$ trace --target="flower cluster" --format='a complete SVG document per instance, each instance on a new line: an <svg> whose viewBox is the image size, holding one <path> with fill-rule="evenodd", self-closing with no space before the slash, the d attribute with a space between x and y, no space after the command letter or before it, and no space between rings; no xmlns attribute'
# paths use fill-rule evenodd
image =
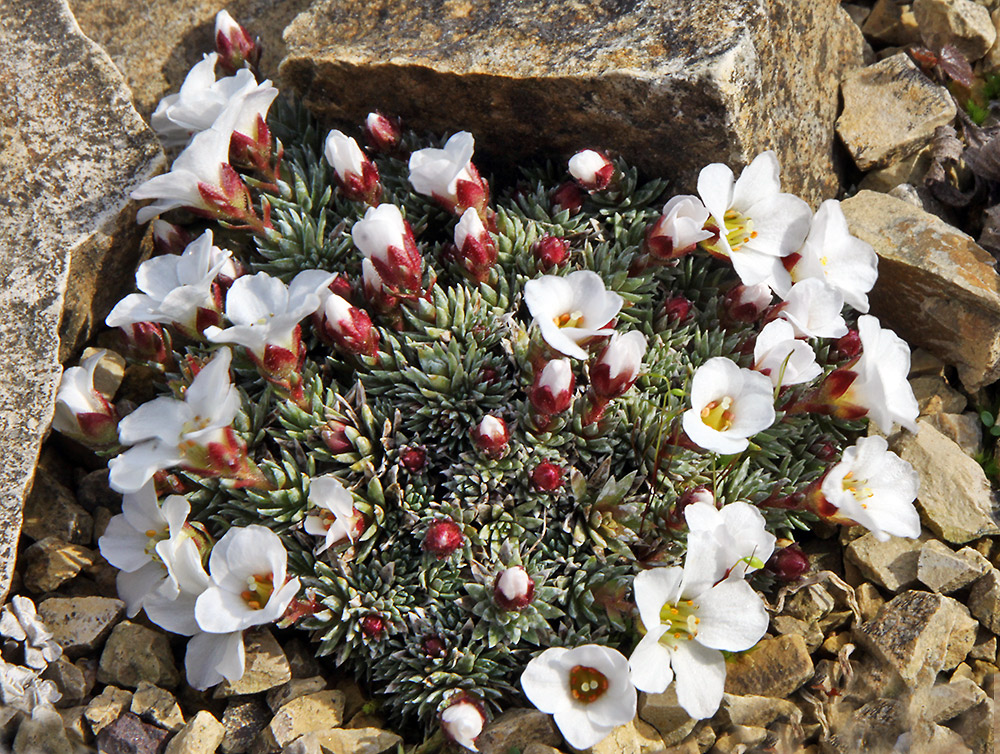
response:
<svg viewBox="0 0 1000 754"><path fill-rule="evenodd" d="M695 718L711 717L721 701L726 653L752 648L767 628L761 567L794 579L808 568L792 545L774 553L777 537L790 541L818 519L868 526L878 537L919 535L916 473L878 437L863 437L867 417L884 431L914 427L918 407L907 382L909 348L866 311L877 268L873 249L851 235L837 201L825 202L814 215L801 200L781 191L776 156L761 154L737 178L726 165L708 165L698 178L697 195L663 197L663 182L640 183L629 166L597 150L583 150L560 169L529 172L514 188L495 194L474 162L475 138L465 131L428 146L382 113L367 116L361 140L341 130L307 139L316 125L257 76L259 47L230 17L219 15L216 52L194 67L179 94L164 99L153 120L167 141L183 147L170 172L149 181L134 196L153 200L138 219L153 219L156 255L137 270L136 288L111 311L106 324L120 328L130 357L154 377L159 396L134 408L94 389L95 361L66 369L54 427L110 456L110 482L125 500L100 541L128 610L187 638L187 681L199 689L243 674L243 630L275 622L309 631L318 653L349 667L385 697L385 710L399 720L441 727L449 739L470 750L494 713L525 698L553 716L571 746L590 747L635 714L637 691L660 692L675 682L679 703Z"/></svg>

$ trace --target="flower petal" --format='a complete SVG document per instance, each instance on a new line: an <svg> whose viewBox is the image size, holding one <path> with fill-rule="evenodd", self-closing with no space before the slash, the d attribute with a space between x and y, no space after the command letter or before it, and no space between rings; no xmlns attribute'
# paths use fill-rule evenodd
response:
<svg viewBox="0 0 1000 754"><path fill-rule="evenodd" d="M743 651L755 645L767 630L768 616L761 599L748 583L739 578L729 578L696 597L698 623L697 642L711 648L730 651Z"/></svg>
<svg viewBox="0 0 1000 754"><path fill-rule="evenodd" d="M569 686L568 673L559 662L569 650L562 648L550 648L533 658L523 670L520 680L521 686L527 699L539 710L551 714L572 708L573 704Z"/></svg>
<svg viewBox="0 0 1000 754"><path fill-rule="evenodd" d="M568 744L575 749L587 749L597 744L609 735L614 727L599 725L592 720L584 709L576 707L570 707L553 715L554 721Z"/></svg>
<svg viewBox="0 0 1000 754"><path fill-rule="evenodd" d="M717 650L703 646L696 641L684 641L673 650L671 662L676 676L676 693L679 705L694 719L705 719L713 716L718 709L723 696L726 672L724 656Z"/></svg>
<svg viewBox="0 0 1000 754"><path fill-rule="evenodd" d="M635 576L633 583L634 597L643 625L648 632L661 625L660 613L663 606L669 601L676 600L679 595L683 569L679 567L660 567L642 571Z"/></svg>
<svg viewBox="0 0 1000 754"><path fill-rule="evenodd" d="M629 659L630 675L632 682L637 689L650 693L662 693L670 684L674 678L674 674L671 668L671 651L659 643L659 638L668 630L667 626L660 625L646 634L639 643Z"/></svg>
<svg viewBox="0 0 1000 754"><path fill-rule="evenodd" d="M185 658L185 669L189 685L198 690L204 690L225 680L234 682L243 676L245 664L245 652L241 631L223 634L199 633L189 641Z"/></svg>

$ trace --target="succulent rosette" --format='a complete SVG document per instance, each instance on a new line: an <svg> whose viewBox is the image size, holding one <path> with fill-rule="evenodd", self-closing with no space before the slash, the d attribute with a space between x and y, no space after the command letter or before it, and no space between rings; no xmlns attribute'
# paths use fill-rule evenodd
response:
<svg viewBox="0 0 1000 754"><path fill-rule="evenodd" d="M525 166L521 180L490 189L476 166L472 134L425 140L380 113L367 119L367 149L339 131L323 142L309 113L281 98L233 117L228 107L180 153L172 171L149 182L136 196L155 200L141 219L169 213L177 238L200 238L208 226L244 275L224 281L206 250L183 276L180 258L144 268L135 311L163 327L160 395L121 420L111 482L142 504L109 529L108 550L127 572L148 579L151 594L128 602L165 628L188 637L188 681L199 689L243 673L243 630L271 622L304 630L318 655L351 671L382 699L384 713L416 737L436 727L469 751L499 711L532 702L553 716L570 745L591 746L635 715L635 688L658 691L675 682L681 705L695 718L714 715L725 683L723 652L750 649L767 628L761 593L774 581L762 564L821 517L869 525L879 536L916 534L913 475L888 449L860 443L868 415L882 427L913 426L915 402L905 380L909 350L863 310L873 268L866 247L848 235L833 205L813 217L804 202L780 190L777 158L769 152L753 161L738 178L722 164L705 168L697 196L669 197L664 181L641 182L626 163L590 149L567 168ZM183 480L183 499L158 499L143 485L164 470ZM250 63L250 36L223 18L227 56ZM859 328L858 348L848 355L837 342L849 328ZM79 412L95 413L88 385L81 379ZM177 289L186 292L180 315L163 304ZM237 160L249 140L262 149ZM170 280L146 279L161 267Z"/></svg>

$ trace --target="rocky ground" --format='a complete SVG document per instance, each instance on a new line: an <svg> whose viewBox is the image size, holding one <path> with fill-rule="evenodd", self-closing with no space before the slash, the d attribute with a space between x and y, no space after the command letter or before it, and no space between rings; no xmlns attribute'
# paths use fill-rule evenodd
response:
<svg viewBox="0 0 1000 754"><path fill-rule="evenodd" d="M628 69L627 45L592 39L588 62L566 73L573 85L531 120L536 147L556 150L591 145L596 133L617 133L615 147L631 158L646 148L641 123L655 116L632 114L634 133L617 130L632 95L653 103L689 96L686 118L652 137L670 140L698 121L707 131L684 155L698 165L781 144L788 117L802 133L780 153L793 189L817 199L841 187L853 195L843 204L852 232L872 244L881 258L872 311L916 346L910 378L922 412L919 434L890 438L894 449L920 472L922 537L881 543L862 529L821 531L803 543L812 569L771 595L772 629L756 649L730 659L722 708L712 720L692 721L668 693L641 696L639 718L592 749L595 754L714 753L994 752L1000 622L1000 531L995 518L997 393L991 386L1000 376L1000 278L993 268L1000 233L994 225L1000 162L993 168L990 72L1000 65L1000 5L969 0L879 0L873 4L772 3L770 24L759 7L740 3L742 26L727 16L698 49L666 49L637 96L619 76L605 76L587 127L575 121L550 139L544 121L574 108L574 88L613 65ZM39 661L60 695L58 720L7 714L0 751L60 753L95 748L102 752L380 754L401 744L363 688L314 657L302 635L265 628L247 636L247 674L237 683L199 694L185 684L176 641L141 617L128 620L96 541L121 504L97 458L54 438L43 444L36 470L33 454L47 421L16 419L4 397L5 487L15 491L34 478L25 508L9 594L30 597L62 654ZM482 71L495 63L482 37L454 34L477 11L451 2L440 20L445 56L420 48L419 1L399 12L382 38L360 43L348 2L266 3L231 4L232 12L265 37L270 50L289 54L285 76L306 99L330 117L366 112L387 82L375 65L388 38L398 40L402 59L433 71L400 97L399 111L427 127L470 127L485 134L502 132L502 116L477 124L477 100L451 114L464 122L420 121L419 107L468 94L472 85L453 68ZM193 0L156 3L147 15L127 18L104 2L81 0L71 4L87 39L63 9L41 25L47 42L64 33L93 64L95 108L123 107L121 134L91 131L131 150L120 167L107 167L106 146L89 150L98 185L131 185L140 172L160 169L162 161L125 96L145 115L210 44L210 22L217 8ZM94 334L109 268L130 277L139 243L125 232L128 200L106 206L81 196L73 175L54 173L43 178L76 191L78 217L31 195L32 217L59 216L54 230L13 238L64 267L49 283L61 292L54 316L35 326L35 373L18 372L21 411L49 405L58 363ZM477 741L485 754L549 754L568 750L547 715L528 709L507 711ZM682 26L676 4L647 2L630 11L586 4L546 23L593 30L596 19L649 54L656 39L637 30L659 12ZM10 12L38 13L42 4L15 0L0 16L0 35L28 72L41 47L9 24ZM111 355L101 364L99 386L111 397L127 400L142 390L142 375ZM667 62L686 55L708 80L727 65L750 98L736 87L687 91ZM536 83L527 64L501 62L503 84L491 95L518 111ZM29 291L18 300L0 297L0 315L9 320L14 304L48 313L52 302ZM572 68L565 48L555 44L531 64L542 69ZM660 153L646 167L684 177L689 168ZM753 105L772 114L747 116L730 132L721 112L741 112ZM10 660L32 645L1 628ZM758 54L757 65L741 68L735 47ZM349 93L343 82L368 66L371 74ZM20 156L15 138L0 153L28 160L30 138ZM0 105L4 100L12 71L0 66ZM3 259L19 281L30 264ZM74 66L67 64L55 87L69 88ZM277 31L307 6L282 40ZM431 753L443 744L439 737L416 751ZM73 250L56 252L56 230ZM93 232L93 207L101 206L99 231ZM92 271L84 260L113 258ZM435 70L452 89L435 89ZM332 29L338 42L317 49ZM810 26L795 45L785 37ZM758 52L776 44L785 57ZM15 507L5 491L4 516ZM809 40L826 39L821 52Z"/></svg>

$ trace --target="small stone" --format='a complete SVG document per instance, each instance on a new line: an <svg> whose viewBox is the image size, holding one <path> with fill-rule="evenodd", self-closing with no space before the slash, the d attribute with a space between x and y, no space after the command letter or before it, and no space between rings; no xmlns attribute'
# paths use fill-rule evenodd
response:
<svg viewBox="0 0 1000 754"><path fill-rule="evenodd" d="M1000 378L1000 331L996 326L1000 313L1000 277L994 268L995 260L970 237L933 215L888 195L870 191L862 191L841 203L851 233L874 247L879 257L879 276L871 296L872 313L911 344L923 347L942 360L957 367L962 384L970 393Z"/></svg>
<svg viewBox="0 0 1000 754"><path fill-rule="evenodd" d="M951 598L927 592L907 591L897 596L883 607L875 619L854 628L854 634L858 643L867 648L878 658L893 667L905 681L911 684L925 683L933 680L937 672L955 667L965 658L975 641L975 623L964 606Z"/></svg>
<svg viewBox="0 0 1000 754"><path fill-rule="evenodd" d="M101 694L92 700L84 712L84 716L90 725L92 732L97 734L130 707L132 695L129 691L109 685L103 690Z"/></svg>
<svg viewBox="0 0 1000 754"><path fill-rule="evenodd" d="M24 551L24 561L23 584L29 591L39 594L53 591L61 585L74 578L85 568L93 565L97 557L95 552L79 545L70 544L57 537L53 536L38 540Z"/></svg>
<svg viewBox="0 0 1000 754"><path fill-rule="evenodd" d="M522 754L562 754L562 752L554 747L539 743L530 743L523 751Z"/></svg>
<svg viewBox="0 0 1000 754"><path fill-rule="evenodd" d="M912 378L926 376L932 376L944 378L946 373L946 366L943 361L933 354L922 348L914 348L911 352L911 356L910 367L908 377Z"/></svg>
<svg viewBox="0 0 1000 754"><path fill-rule="evenodd" d="M287 659L281 647L267 628L260 628L247 631L244 637L245 653L245 672L240 679L232 683L225 681L218 686L214 693L215 698L252 694L270 690L291 680L291 670Z"/></svg>
<svg viewBox="0 0 1000 754"><path fill-rule="evenodd" d="M86 709L86 705L77 705L77 706L66 708L61 708L57 710L62 718L63 727L69 737L73 740L87 744L92 742L93 736L84 715Z"/></svg>
<svg viewBox="0 0 1000 754"><path fill-rule="evenodd" d="M974 62L985 56L996 40L997 34L991 19L989 10L981 5L971 0L914 0L912 8L925 44L933 50L938 50L947 45L952 45L970 62Z"/></svg>
<svg viewBox="0 0 1000 754"><path fill-rule="evenodd" d="M943 379L932 376L910 378L909 382L917 401L920 415L924 416L945 413L959 414L966 408L968 401L964 395L953 388Z"/></svg>
<svg viewBox="0 0 1000 754"><path fill-rule="evenodd" d="M338 680L334 687L345 694L345 718L352 718L365 707L368 701L357 682L350 678L344 677Z"/></svg>
<svg viewBox="0 0 1000 754"><path fill-rule="evenodd" d="M77 484L77 502L87 510L92 511L99 507L104 507L113 512L121 511L122 495L112 490L109 485L109 471L105 469L100 469L89 473L82 477Z"/></svg>
<svg viewBox="0 0 1000 754"><path fill-rule="evenodd" d="M973 457L982 451L983 445L983 431L982 424L978 416L972 412L967 412L962 414L942 413L931 415L928 420L937 430L957 444L965 454Z"/></svg>
<svg viewBox="0 0 1000 754"><path fill-rule="evenodd" d="M899 3L894 0L877 0L862 27L863 34L877 42L890 45L903 46L917 42L920 38L920 30L910 4Z"/></svg>
<svg viewBox="0 0 1000 754"><path fill-rule="evenodd" d="M787 700L761 696L724 694L721 706L717 715L722 722L734 725L768 728L777 721L787 721L798 725L802 719L802 709Z"/></svg>
<svg viewBox="0 0 1000 754"><path fill-rule="evenodd" d="M270 690L266 696L266 701L272 712L277 712L279 708L296 698L326 689L326 680L321 676L315 676L310 678L294 679L283 685Z"/></svg>
<svg viewBox="0 0 1000 754"><path fill-rule="evenodd" d="M323 754L381 754L389 750L395 751L396 747L402 742L401 737L394 733L374 728L363 728L359 729L336 729L311 733L304 736L300 740L314 741L318 743ZM480 751L492 754L485 750L480 747Z"/></svg>
<svg viewBox="0 0 1000 754"><path fill-rule="evenodd" d="M955 117L956 109L949 93L922 74L906 54L900 53L849 74L840 84L844 103L843 111L836 123L836 129L859 169L864 171L885 167L916 152L930 142L938 126L949 124Z"/></svg>
<svg viewBox="0 0 1000 754"><path fill-rule="evenodd" d="M976 659L995 663L997 659L997 637L982 628L977 634L976 642L969 654L969 659Z"/></svg>
<svg viewBox="0 0 1000 754"><path fill-rule="evenodd" d="M22 532L33 540L40 540L50 536L56 536L69 543L83 545L90 544L92 538L93 520L90 514L79 504L71 491L53 476L40 468L36 473L31 490L24 504Z"/></svg>
<svg viewBox="0 0 1000 754"><path fill-rule="evenodd" d="M813 675L814 667L804 639L798 635L792 634L761 641L753 648L727 661L725 692L737 695L757 695L784 699L797 689Z"/></svg>
<svg viewBox="0 0 1000 754"><path fill-rule="evenodd" d="M514 708L506 711L487 724L477 740L477 746L482 754L507 754L511 748L524 748L528 743L535 742L558 747L562 741L562 737L550 716L535 709L520 709Z"/></svg>
<svg viewBox="0 0 1000 754"><path fill-rule="evenodd" d="M1000 529L991 514L993 502L990 485L981 466L924 419L917 421L918 434L904 433L893 443L895 452L912 465L920 476L920 485L916 505L926 526L945 541L957 544L963 544L979 537L1000 533Z"/></svg>
<svg viewBox="0 0 1000 754"><path fill-rule="evenodd" d="M890 699L877 699L862 706L851 714L846 723L827 742L833 751L848 754L869 750L873 742L895 742L907 727L905 706L901 701Z"/></svg>
<svg viewBox="0 0 1000 754"><path fill-rule="evenodd" d="M258 696L230 698L221 721L225 731L220 749L223 754L243 754L249 750L269 722L273 713Z"/></svg>
<svg viewBox="0 0 1000 754"><path fill-rule="evenodd" d="M823 629L816 623L802 620L786 615L778 615L771 618L771 626L778 635L799 635L805 640L807 648L811 652L815 651L822 643L824 639Z"/></svg>
<svg viewBox="0 0 1000 754"><path fill-rule="evenodd" d="M101 655L97 678L101 682L134 688L142 681L147 681L163 688L175 688L181 679L167 638L164 634L125 620L114 627Z"/></svg>
<svg viewBox="0 0 1000 754"><path fill-rule="evenodd" d="M922 545L922 541L898 537L891 537L884 542L877 539L872 532L850 542L845 552L847 558L857 565L866 578L893 592L897 592L915 583L918 576L918 560Z"/></svg>
<svg viewBox="0 0 1000 754"><path fill-rule="evenodd" d="M986 694L971 678L957 677L946 683L939 683L916 694L911 703L911 712L918 719L925 719L934 723L944 723L964 713L987 698Z"/></svg>
<svg viewBox="0 0 1000 754"><path fill-rule="evenodd" d="M874 585L866 582L855 588L855 597L858 603L860 612L863 620L867 621L873 619L881 608L885 603L885 599Z"/></svg>
<svg viewBox="0 0 1000 754"><path fill-rule="evenodd" d="M582 750L583 754L650 754L662 752L665 744L654 727L638 719L625 724L615 727L607 736L591 748Z"/></svg>
<svg viewBox="0 0 1000 754"><path fill-rule="evenodd" d="M870 171L864 176L858 185L860 189L888 193L901 186L921 183L931 163L932 147L925 147L919 151L895 162L886 167ZM893 0L887 0L891 4Z"/></svg>
<svg viewBox="0 0 1000 754"><path fill-rule="evenodd" d="M763 728L737 726L731 730L723 733L716 739L713 749L721 754L742 754L748 750L757 748L767 737L768 731Z"/></svg>
<svg viewBox="0 0 1000 754"><path fill-rule="evenodd" d="M68 656L77 657L93 651L103 642L117 622L122 618L125 606L121 600L102 597L74 597L72 598L52 598L42 601L38 607L38 612L46 626L52 633L54 639Z"/></svg>
<svg viewBox="0 0 1000 754"><path fill-rule="evenodd" d="M918 579L933 591L943 594L949 594L970 584L986 572L990 565L986 558L972 548L966 547L956 552L940 541L932 540L925 543L921 549L918 560Z"/></svg>
<svg viewBox="0 0 1000 754"><path fill-rule="evenodd" d="M321 668L313 650L308 643L298 638L292 638L283 644L284 652L289 662L293 678L301 678L312 677L320 674ZM350 705L350 695L348 695L348 708Z"/></svg>
<svg viewBox="0 0 1000 754"><path fill-rule="evenodd" d="M101 730L97 737L98 750L103 754L161 754L164 750L164 746L171 733L146 723L130 712L126 712Z"/></svg>
<svg viewBox="0 0 1000 754"><path fill-rule="evenodd" d="M94 371L93 382L94 388L108 400L113 401L123 378L127 362L123 356L112 350L87 347L80 356L81 362L100 351L104 352Z"/></svg>
<svg viewBox="0 0 1000 754"><path fill-rule="evenodd" d="M181 729L185 723L183 715L175 697L170 692L141 680L131 700L130 711L144 720L170 731L175 732Z"/></svg>
<svg viewBox="0 0 1000 754"><path fill-rule="evenodd" d="M62 707L67 707L79 704L87 695L90 689L87 679L81 669L69 661L65 656L61 656L55 661L50 663L45 669L43 677L55 683L61 695L56 705Z"/></svg>
<svg viewBox="0 0 1000 754"><path fill-rule="evenodd" d="M678 704L675 686L673 682L664 692L657 694L651 694L640 692L638 699L638 717L653 726L659 733L665 746L670 746L681 742L693 729L697 722Z"/></svg>
<svg viewBox="0 0 1000 754"><path fill-rule="evenodd" d="M67 739L62 717L53 709L37 709L32 716L26 717L20 725L13 742L12 754L75 754L77 748Z"/></svg>
<svg viewBox="0 0 1000 754"><path fill-rule="evenodd" d="M836 656L844 646L852 642L852 637L850 631L839 631L827 637L821 645L823 650L829 654Z"/></svg>
<svg viewBox="0 0 1000 754"><path fill-rule="evenodd" d="M215 752L223 740L225 730L222 724L207 710L199 710L175 737L168 744L164 754L199 754Z"/></svg>
<svg viewBox="0 0 1000 754"><path fill-rule="evenodd" d="M995 704L993 699L988 698L982 702L966 712L950 723L950 727L963 738L966 744L970 746L975 754L995 754L996 731Z"/></svg>
<svg viewBox="0 0 1000 754"><path fill-rule="evenodd" d="M334 690L326 690L296 698L281 707L275 714L265 732L265 738L269 744L283 747L301 735L337 728L342 724L345 698L342 692Z"/></svg>
<svg viewBox="0 0 1000 754"><path fill-rule="evenodd" d="M961 736L950 729L925 720L918 720L912 726L909 732L909 745L908 750L916 754L923 752L930 754L971 754L971 750L966 746Z"/></svg>
<svg viewBox="0 0 1000 754"><path fill-rule="evenodd" d="M968 602L970 611L983 626L995 634L1000 634L1000 572L995 568L991 568L973 585Z"/></svg>

